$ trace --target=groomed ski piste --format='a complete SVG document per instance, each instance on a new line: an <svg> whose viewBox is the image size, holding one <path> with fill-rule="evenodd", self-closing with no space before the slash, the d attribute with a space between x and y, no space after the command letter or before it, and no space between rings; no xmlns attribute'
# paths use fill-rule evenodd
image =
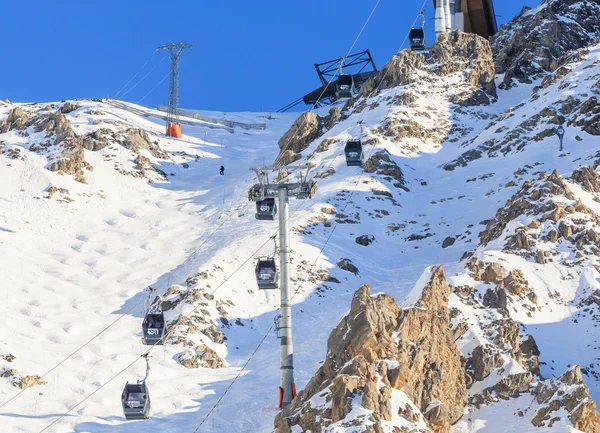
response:
<svg viewBox="0 0 600 433"><path fill-rule="evenodd" d="M46 134L28 127L26 136L15 131L0 135L4 148L0 160L0 286L2 330L0 337L0 356L13 355L15 359L0 358L0 371L16 370L0 379L0 432L272 432L279 384L279 344L272 322L278 313L279 292L257 290L254 270L257 257L272 255L277 223L257 221L246 193L255 181L249 168L270 165L280 152L277 142L295 121L297 114L238 113L233 115L268 124L265 131L223 131L183 126L183 139L165 138L163 124L99 102L71 101L79 107L65 114L77 135L88 134L102 127L117 131L125 125L144 130L168 158L158 158L142 150L159 172L134 177L136 153L118 144L85 153L85 183L46 169L56 150L52 145L42 154L30 148ZM373 293L384 292L410 307L421 276L430 266L443 263L450 284L470 284L483 291L485 284L471 279L460 257L473 250L477 259L500 262L507 270L523 269L538 298L535 312L515 305L509 315L537 340L543 363L541 370L546 379L559 376L575 363L590 368L584 378L594 400L600 398L600 385L591 372L599 367L595 319L581 316L581 300L600 286L592 261L567 266L561 261L540 265L504 251L501 240L479 247L478 234L525 181L555 169L567 178L580 165L590 165L598 149L598 139L568 126L562 154L555 136L529 141L518 151L492 158L485 156L449 171L443 167L468 151L513 129L564 96L560 77L536 99L530 98L536 83L498 92L497 103L459 110L449 102L453 87L436 79L415 83L411 90L418 98L409 106L388 104L406 89L384 89L361 111L349 110L350 114L303 150L301 162L315 164L311 173L336 171L320 179L316 198L291 202L294 353L296 386L301 391L325 358L329 333L347 312L354 292L361 284L370 283ZM227 339L220 345L193 329L178 343L152 347L148 385L152 403L150 420L124 421L120 398L124 384L143 378L146 365L140 357L148 349L140 341L149 285L167 300L174 293L201 287L204 298L183 302L164 313L168 322L204 309ZM540 432L530 421L536 405L527 394L471 412L452 429L457 433ZM342 142L360 134L359 120L365 126L365 141L376 136L378 141L365 146L365 160L379 150L387 150L404 175L406 188L398 188L385 176L346 166ZM445 135L439 144L432 137L395 142L376 132L389 119L415 119L421 127ZM572 64L570 94L586 95L600 59L600 47L596 44L584 58ZM226 362L225 368L185 368L179 361L183 354L202 344L211 347ZM490 313L473 310L453 294L449 301L473 324L494 320ZM465 356L486 336L472 329L456 343ZM12 381L26 375L42 375L59 364L36 385L21 392ZM600 215L600 207L591 194L574 185L575 196ZM565 415L547 431L574 431ZM341 259L349 259L359 269L356 275L336 266ZM60 110L61 103L22 106L30 110ZM498 369L490 378L522 370L507 359L508 369ZM338 140L323 152L316 149L325 138ZM18 105L0 104L0 120ZM363 234L374 237L367 247L354 240ZM532 137L548 125L540 123L527 132ZM457 239L453 246L440 247L449 235ZM480 392L485 383L475 383L469 393ZM559 250L564 259L574 258L573 251ZM49 186L69 191L49 194ZM326 431L350 433L351 427ZM225 165L225 176L218 175L219 165ZM325 117L329 108L315 111ZM513 415L523 409L525 418Z"/></svg>

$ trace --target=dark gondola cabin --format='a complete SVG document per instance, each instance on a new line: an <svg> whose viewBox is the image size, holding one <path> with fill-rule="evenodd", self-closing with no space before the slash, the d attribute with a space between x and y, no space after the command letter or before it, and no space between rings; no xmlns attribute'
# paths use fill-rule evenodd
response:
<svg viewBox="0 0 600 433"><path fill-rule="evenodd" d="M345 153L347 166L360 166L362 162L363 152L362 148L362 144L360 140L351 140L346 143L345 148Z"/></svg>
<svg viewBox="0 0 600 433"><path fill-rule="evenodd" d="M355 87L353 77L351 74L341 74L338 79L336 90L336 94L337 98L348 98L353 96Z"/></svg>
<svg viewBox="0 0 600 433"><path fill-rule="evenodd" d="M266 198L263 200L256 202L256 211L255 218L259 220L274 220L275 216L277 213L277 207L274 198Z"/></svg>
<svg viewBox="0 0 600 433"><path fill-rule="evenodd" d="M273 258L264 258L257 261L255 272L258 285L259 289L277 289L278 274L275 259Z"/></svg>
<svg viewBox="0 0 600 433"><path fill-rule="evenodd" d="M127 420L131 420L148 419L150 416L150 398L146 384L143 381L142 383L132 384L128 383L126 384L121 397L124 414Z"/></svg>
<svg viewBox="0 0 600 433"><path fill-rule="evenodd" d="M423 28L412 28L409 34L410 46L413 51L421 51L425 50L426 46L426 40L425 33Z"/></svg>
<svg viewBox="0 0 600 433"><path fill-rule="evenodd" d="M165 329L165 322L163 312L159 313L147 313L144 319L142 327L143 335L142 340L143 344L150 345L156 345L154 344L162 345Z"/></svg>

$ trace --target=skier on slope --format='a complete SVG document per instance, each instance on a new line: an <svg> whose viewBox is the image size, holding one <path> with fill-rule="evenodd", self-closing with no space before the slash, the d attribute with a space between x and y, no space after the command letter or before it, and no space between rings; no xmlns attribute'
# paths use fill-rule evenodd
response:
<svg viewBox="0 0 600 433"><path fill-rule="evenodd" d="M224 171L225 169L223 165L221 165L220 168L220 175L224 175Z"/></svg>

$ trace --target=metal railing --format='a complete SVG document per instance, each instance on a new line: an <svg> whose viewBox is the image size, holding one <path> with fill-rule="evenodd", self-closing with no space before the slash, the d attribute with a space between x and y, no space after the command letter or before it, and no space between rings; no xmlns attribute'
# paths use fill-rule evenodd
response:
<svg viewBox="0 0 600 433"><path fill-rule="evenodd" d="M206 116L187 110L183 109L178 109L178 113L179 115L207 122L226 126L232 128L238 127L247 130L253 129L258 130L266 130L266 123L247 123L232 121L224 119L219 119ZM168 107L163 105L158 105L157 110L164 112L168 112Z"/></svg>
<svg viewBox="0 0 600 433"><path fill-rule="evenodd" d="M141 109L120 101L107 98L103 101L116 108L122 109L144 117L155 117L167 121L167 116L159 113L154 110L147 110ZM182 115L186 117L180 118L179 123L193 126L210 128L211 129L216 129L225 130L231 133L234 133L234 129L225 125L219 124L198 118L186 119L189 116Z"/></svg>

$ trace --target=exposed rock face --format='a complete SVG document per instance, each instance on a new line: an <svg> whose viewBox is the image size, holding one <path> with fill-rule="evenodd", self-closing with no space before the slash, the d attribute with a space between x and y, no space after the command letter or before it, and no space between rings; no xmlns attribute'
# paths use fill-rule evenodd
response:
<svg viewBox="0 0 600 433"><path fill-rule="evenodd" d="M529 83L533 80L559 68L565 62L565 56L569 51L587 47L600 33L600 4L596 1L564 0L544 0L541 5L533 9L526 7L512 20L501 28L497 35L492 38L492 47L497 73L504 73L503 88L512 86L514 81Z"/></svg>
<svg viewBox="0 0 600 433"><path fill-rule="evenodd" d="M364 164L364 171L368 173L375 173L387 177L390 181L395 180L394 185L407 191L406 183L402 171L394 161L390 157L388 150L379 150L370 157L367 160Z"/></svg>
<svg viewBox="0 0 600 433"><path fill-rule="evenodd" d="M84 150L82 143L82 137L77 136L71 127L71 123L60 110L59 110L46 118L39 126L47 130L55 132L55 145L62 144L64 149L56 161L49 166L50 170L65 174L74 175L76 180L85 184L85 179L83 169L92 169L85 159Z"/></svg>
<svg viewBox="0 0 600 433"><path fill-rule="evenodd" d="M148 150L154 157L162 159L169 159L168 155L163 150L159 148L157 144L152 142L146 132L138 128L131 128L124 131L125 138L122 144L126 148L138 154L139 154L142 149Z"/></svg>
<svg viewBox="0 0 600 433"><path fill-rule="evenodd" d="M450 35L442 37L431 46L428 53L424 55L411 50L406 50L397 54L373 77L363 84L359 95L368 95L376 89L385 89L408 84L419 78L415 70L427 68L428 72L443 76L459 73L464 74L465 82L470 84L471 88L467 85L464 93L457 94L452 102L457 103L466 103L466 105L476 105L476 101L468 102L479 89L483 90L487 95L495 97L496 93L494 79L495 72L491 49L487 40L476 35L456 31ZM489 97L484 97L486 104L490 102Z"/></svg>
<svg viewBox="0 0 600 433"><path fill-rule="evenodd" d="M596 409L596 405L590 396L587 386L584 384L580 367L576 366L569 370L559 378L539 383L536 390L536 398L538 403L542 405L536 414L532 422L536 426L545 426L548 420L552 418L552 412L564 407L568 414L569 419L575 428L585 433L600 433L600 416Z"/></svg>
<svg viewBox="0 0 600 433"><path fill-rule="evenodd" d="M482 281L489 282L498 282L504 280L504 270L500 264L493 262L488 265L481 276Z"/></svg>
<svg viewBox="0 0 600 433"><path fill-rule="evenodd" d="M396 392L404 392L414 403L415 407L400 408L399 415L414 424L415 431L427 431L425 421L433 432L450 432L450 425L462 417L466 396L466 386L459 353L455 345L450 327L448 300L450 289L447 285L442 267L432 268L430 281L422 290L415 307L401 310L391 298L385 295L371 296L369 286L365 285L355 293L350 311L332 332L328 341L328 357L303 391L294 400L291 405L277 416L275 424L276 433L291 433L291 426L298 426L304 431L321 432L335 423L340 426L361 425L369 432L382 432L381 422L392 420L390 396ZM349 419L348 415L357 403L356 396L360 397L360 405L369 411L361 417ZM383 359L397 362L393 368Z"/></svg>
<svg viewBox="0 0 600 433"><path fill-rule="evenodd" d="M362 236L358 236L355 240L356 243L363 246L368 246L374 241L374 237L371 235L360 235Z"/></svg>
<svg viewBox="0 0 600 433"><path fill-rule="evenodd" d="M588 166L584 166L574 171L571 177L573 181L577 182L582 188L589 192L600 192L600 176L592 167Z"/></svg>
<svg viewBox="0 0 600 433"><path fill-rule="evenodd" d="M342 259L337 262L338 267L348 272L350 272L356 275L360 272L359 271L358 268L354 265L350 259Z"/></svg>
<svg viewBox="0 0 600 433"><path fill-rule="evenodd" d="M213 369L224 368L225 364L224 360L212 349L204 345L195 348L193 352L191 351L185 352L179 357L179 361L185 368L197 368L201 367Z"/></svg>
<svg viewBox="0 0 600 433"><path fill-rule="evenodd" d="M31 114L25 112L22 107L18 106L10 110L7 119L0 121L0 133L5 133L12 130L20 130L24 129L31 116Z"/></svg>
<svg viewBox="0 0 600 433"><path fill-rule="evenodd" d="M472 359L473 378L477 381L481 381L487 377L496 369L500 367L505 363L502 356L498 349L491 345L482 345L477 347L473 350Z"/></svg>
<svg viewBox="0 0 600 433"><path fill-rule="evenodd" d="M296 154L301 152L314 140L319 137L321 129L321 120L317 114L311 110L305 112L296 120L292 126L281 138L278 143L279 147L282 151L288 150Z"/></svg>
<svg viewBox="0 0 600 433"><path fill-rule="evenodd" d="M535 183L526 180L521 188L505 205L497 211L495 218L491 220L484 231L479 234L481 243L484 247L488 242L499 237L505 229L507 224L519 216L540 212L551 211L550 219L557 222L566 212L560 207L551 207L542 199L548 199L556 195L561 195L573 201L574 196L564 179L555 171L550 175Z"/></svg>

